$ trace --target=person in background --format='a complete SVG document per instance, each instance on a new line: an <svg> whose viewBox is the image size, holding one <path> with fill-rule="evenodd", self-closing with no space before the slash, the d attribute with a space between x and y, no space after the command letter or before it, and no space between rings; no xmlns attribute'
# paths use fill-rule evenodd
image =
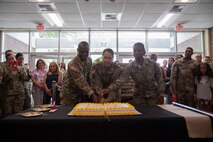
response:
<svg viewBox="0 0 213 142"><path fill-rule="evenodd" d="M208 63L212 71L213 71L213 64L212 60L210 56L205 56L205 63Z"/></svg>
<svg viewBox="0 0 213 142"><path fill-rule="evenodd" d="M60 105L60 95L59 97L60 92L58 91L58 87L61 85L62 81L62 73L59 68L58 64L55 62L51 62L49 66L49 69L47 73L45 74L44 79L44 89L43 100L43 104L50 104L51 98L53 99L53 81L54 81L57 83L55 84L56 88L55 93L56 97L55 95L56 98L55 103L56 105Z"/></svg>
<svg viewBox="0 0 213 142"><path fill-rule="evenodd" d="M61 62L60 65L60 69L62 72L66 72L66 64L63 62Z"/></svg>
<svg viewBox="0 0 213 142"><path fill-rule="evenodd" d="M170 83L171 81L171 89L173 94L172 98L177 98L177 103L180 103L191 107L195 107L194 97L195 89L195 84L196 66L196 62L191 57L193 54L193 50L191 47L187 47L185 51L185 57L179 59L175 61L172 67L171 72Z"/></svg>
<svg viewBox="0 0 213 142"><path fill-rule="evenodd" d="M135 59L134 61L127 66L117 81L109 86L109 90L113 90L121 87L129 78L129 76L133 79L135 83L133 97L133 102L131 102L135 105L150 105L163 104L164 100L164 92L165 86L164 88L163 78L162 78L160 69L157 64L157 63L150 59L142 57L144 56L146 52L145 51L144 44L139 42L134 44L133 48L133 52Z"/></svg>
<svg viewBox="0 0 213 142"><path fill-rule="evenodd" d="M32 72L32 76L31 78L33 83L32 94L34 102L34 106L42 105L43 103L43 95L44 87L43 85L44 81L44 77L47 72L45 68L45 63L43 59L38 59L36 63L36 70L35 68Z"/></svg>
<svg viewBox="0 0 213 142"><path fill-rule="evenodd" d="M167 81L165 85L167 85L165 87L166 101L167 104L171 104L172 102L172 94L170 88L170 82L171 70L172 66L175 61L174 58L170 57L168 61L168 67L166 71L166 77L170 80Z"/></svg>
<svg viewBox="0 0 213 142"><path fill-rule="evenodd" d="M154 62L158 62L157 61L158 58L156 54L151 54L150 56L150 60L151 58Z"/></svg>
<svg viewBox="0 0 213 142"><path fill-rule="evenodd" d="M98 98L94 91L93 90L90 85L90 73L92 65L92 61L90 57L88 57L89 53L89 45L87 42L83 41L79 43L77 50L78 53L76 57L75 57L69 62L66 76L65 77L63 80L62 87L61 103L63 105L71 105L73 106L80 102L89 101L98 102Z"/></svg>
<svg viewBox="0 0 213 142"><path fill-rule="evenodd" d="M202 63L199 65L199 69L196 78L196 92L197 98L198 108L205 111L212 112L212 108L213 96L212 92L213 90L213 76L212 71L208 63Z"/></svg>
<svg viewBox="0 0 213 142"><path fill-rule="evenodd" d="M198 64L202 63L202 54L201 53L197 53L195 56L195 60L197 65L200 65Z"/></svg>
<svg viewBox="0 0 213 142"><path fill-rule="evenodd" d="M162 66L165 71L166 71L168 62L167 60L163 60L162 64L163 62L163 66Z"/></svg>
<svg viewBox="0 0 213 142"><path fill-rule="evenodd" d="M209 64L210 62L211 64L211 57L209 56L205 56L204 62Z"/></svg>
<svg viewBox="0 0 213 142"><path fill-rule="evenodd" d="M159 57L155 54L151 54L150 57L150 59L154 61L154 63L155 61L160 69L161 73L161 77L162 76L164 82L165 82L169 79L167 78L166 77L166 69L167 61L166 63L164 59L163 67L160 66L160 63L158 63L157 62L158 58Z"/></svg>
<svg viewBox="0 0 213 142"><path fill-rule="evenodd" d="M5 117L19 112L23 110L25 96L24 91L23 82L27 76L27 75L23 67L18 66L18 62L15 59L14 55L12 54L7 54L6 56L6 60L5 65L3 69L3 82L4 86L5 94L3 101L4 102L3 105L2 110L3 108L3 116Z"/></svg>
<svg viewBox="0 0 213 142"><path fill-rule="evenodd" d="M5 62L0 62L0 91L1 89L0 94L0 118L4 117L3 116L3 115L2 111L3 112L2 108L4 101L3 102L6 93L5 90L6 92L5 87L6 89L5 85L7 84L4 84L3 78L4 72L4 68L6 68L7 61L3 61ZM7 50L5 53L5 59L7 55L12 54L13 56L14 52L11 50Z"/></svg>
<svg viewBox="0 0 213 142"><path fill-rule="evenodd" d="M24 65L24 57L22 53L17 53L15 57L18 62L18 66L23 67L23 68L25 71L27 75L27 76L24 81L23 84L25 95L24 105L23 110L25 110L31 108L31 83L30 79L31 81L31 77L30 72L28 67L27 69Z"/></svg>
<svg viewBox="0 0 213 142"><path fill-rule="evenodd" d="M96 93L99 97L100 102L119 102L121 101L120 94L120 89L114 90L110 90L108 87L117 80L121 73L122 73L122 69L121 68L117 63L113 62L114 54L113 50L109 48L106 48L102 53L103 61L95 64L94 65L91 72L92 74L91 86L93 87Z"/></svg>
<svg viewBox="0 0 213 142"><path fill-rule="evenodd" d="M63 62L61 62L60 65L60 70L62 73L62 81L63 79L66 74L66 64Z"/></svg>

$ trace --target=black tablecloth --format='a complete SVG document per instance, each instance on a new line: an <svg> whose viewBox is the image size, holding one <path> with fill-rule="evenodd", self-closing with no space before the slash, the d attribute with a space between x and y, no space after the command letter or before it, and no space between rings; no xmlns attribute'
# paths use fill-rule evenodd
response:
<svg viewBox="0 0 213 142"><path fill-rule="evenodd" d="M184 118L156 106L141 106L143 107L136 106L137 110L143 114L135 116L113 116L109 117L109 121L106 117L77 117L66 115L73 109L69 106L62 106L54 113L47 112L41 116L29 118L25 118L17 115L10 116L1 120L0 121L0 135L1 141L4 137L7 141L11 140L15 141L19 140L24 141L56 141L60 142L69 140L70 141L114 141L119 139L119 141L127 141L154 142L158 141L167 142L185 142L189 141L188 136L187 130Z"/></svg>

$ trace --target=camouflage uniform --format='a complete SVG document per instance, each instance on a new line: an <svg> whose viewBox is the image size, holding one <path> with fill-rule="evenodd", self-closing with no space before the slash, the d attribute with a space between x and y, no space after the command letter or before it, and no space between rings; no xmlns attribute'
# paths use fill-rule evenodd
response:
<svg viewBox="0 0 213 142"><path fill-rule="evenodd" d="M24 100L25 96L24 95L24 88L22 83L26 77L27 76L25 71L23 67L19 66L21 72L15 71L10 72L7 67L6 63L4 63L2 64L3 76L3 82L5 93L3 101L4 101L3 105L2 106L2 112L4 117L5 117L12 114L16 113L23 110Z"/></svg>
<svg viewBox="0 0 213 142"><path fill-rule="evenodd" d="M110 84L114 83L118 78L122 72L122 70L120 66L116 63L112 63L112 66L109 68L107 68L105 67L103 62L102 62L95 64L92 68L92 72L91 70L92 75L92 79L91 84L94 89L99 96L101 96L100 90L108 88ZM108 101L106 102L117 102L121 101L120 94L120 89L116 89L111 91L110 92L106 100Z"/></svg>
<svg viewBox="0 0 213 142"><path fill-rule="evenodd" d="M146 105L153 105L158 104L159 98L164 95L164 85L160 70L160 69L156 63L150 59L144 58L143 64L141 65L136 63L136 61L134 61L128 65L122 74L119 78L119 82L114 84L112 84L108 87L112 89L119 87L121 87L125 82L125 81L129 79L129 75L135 82L135 86L133 96L133 103L137 105L139 104Z"/></svg>
<svg viewBox="0 0 213 142"><path fill-rule="evenodd" d="M194 99L195 83L196 65L195 61L193 59L187 60L184 58L183 58L176 60L172 67L170 80L172 89L173 92L177 92L177 102L183 104L194 107Z"/></svg>
<svg viewBox="0 0 213 142"><path fill-rule="evenodd" d="M90 73L92 65L92 61L91 58L88 57L86 61L84 62L83 63L77 55L75 58L70 61L68 65L68 69L66 75L63 80L62 87L62 94L59 95L62 96L61 100L61 104L64 105L74 105L79 102L84 101L88 101L88 99L94 92L91 88L89 83L90 79Z"/></svg>
<svg viewBox="0 0 213 142"><path fill-rule="evenodd" d="M32 90L31 87L32 89L32 84L31 79L30 70L25 68L24 69L27 74L27 77L23 83L24 90L25 94L25 97L23 109L24 110L31 108L31 94ZM23 65L22 67L24 67Z"/></svg>

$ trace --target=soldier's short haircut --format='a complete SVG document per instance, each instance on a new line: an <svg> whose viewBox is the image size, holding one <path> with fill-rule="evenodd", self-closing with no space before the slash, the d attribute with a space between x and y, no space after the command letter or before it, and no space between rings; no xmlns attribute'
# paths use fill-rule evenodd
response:
<svg viewBox="0 0 213 142"><path fill-rule="evenodd" d="M81 41L78 45L78 49L77 50L82 47L89 47L89 43L85 41Z"/></svg>
<svg viewBox="0 0 213 142"><path fill-rule="evenodd" d="M21 53L17 53L15 56L16 59L21 56L23 56L23 54Z"/></svg>
<svg viewBox="0 0 213 142"><path fill-rule="evenodd" d="M7 52L14 52L11 50L6 50L5 53L5 55L9 53Z"/></svg>
<svg viewBox="0 0 213 142"><path fill-rule="evenodd" d="M8 58L6 56L7 56L9 52L14 52L11 50L6 50L5 52L5 58Z"/></svg>
<svg viewBox="0 0 213 142"><path fill-rule="evenodd" d="M111 54L114 59L114 52L111 48L107 48L103 50L102 55L103 56L105 52L107 52L111 53Z"/></svg>
<svg viewBox="0 0 213 142"><path fill-rule="evenodd" d="M145 52L145 48L143 43L139 42L138 42L134 44L133 48L137 46L140 47L142 47Z"/></svg>
<svg viewBox="0 0 213 142"><path fill-rule="evenodd" d="M193 53L193 49L192 47L187 47L186 50L189 49L191 49Z"/></svg>

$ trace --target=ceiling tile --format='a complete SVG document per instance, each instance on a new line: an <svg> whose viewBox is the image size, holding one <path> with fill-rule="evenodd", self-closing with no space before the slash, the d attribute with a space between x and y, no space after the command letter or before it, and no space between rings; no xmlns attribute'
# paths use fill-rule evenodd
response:
<svg viewBox="0 0 213 142"><path fill-rule="evenodd" d="M37 19L43 20L42 19L42 18L40 14L0 14L0 21L12 21L10 22L14 21L12 22L17 21L33 21Z"/></svg>
<svg viewBox="0 0 213 142"><path fill-rule="evenodd" d="M70 21L65 23L65 27L72 28L84 28L84 26L81 20L81 23L80 21L76 22L78 21Z"/></svg>
<svg viewBox="0 0 213 142"><path fill-rule="evenodd" d="M143 14L140 20L141 21L155 21L162 15L160 14Z"/></svg>
<svg viewBox="0 0 213 142"><path fill-rule="evenodd" d="M140 16L140 13L123 13L121 19L121 21L137 21Z"/></svg>
<svg viewBox="0 0 213 142"><path fill-rule="evenodd" d="M20 13L37 13L38 9L35 5L34 3L8 3L0 2L0 13L17 13L15 14Z"/></svg>
<svg viewBox="0 0 213 142"><path fill-rule="evenodd" d="M55 5L60 13L79 13L76 3L56 3Z"/></svg>
<svg viewBox="0 0 213 142"><path fill-rule="evenodd" d="M125 5L124 12L125 13L142 13L143 9L144 11L145 4L136 4L128 3Z"/></svg>
<svg viewBox="0 0 213 142"><path fill-rule="evenodd" d="M80 9L82 13L96 13L100 12L100 4L86 3L81 3L83 4L79 3Z"/></svg>
<svg viewBox="0 0 213 142"><path fill-rule="evenodd" d="M100 13L83 13L82 15L84 20L87 21L101 21L101 17Z"/></svg>
<svg viewBox="0 0 213 142"><path fill-rule="evenodd" d="M161 13L168 9L170 6L171 8L170 4L149 4L146 8L145 13Z"/></svg>
<svg viewBox="0 0 213 142"><path fill-rule="evenodd" d="M113 22L109 21L111 22L108 21L106 22L102 22L102 27L105 28L118 28L118 23L120 22Z"/></svg>
<svg viewBox="0 0 213 142"><path fill-rule="evenodd" d="M123 3L106 3L104 4L103 2L102 7L102 12L107 13L121 13L122 11L122 9L124 5Z"/></svg>
<svg viewBox="0 0 213 142"><path fill-rule="evenodd" d="M197 5L197 4L188 5L183 9L183 13L209 13L213 14L213 3L209 4L201 4Z"/></svg>
<svg viewBox="0 0 213 142"><path fill-rule="evenodd" d="M65 13L67 14L64 13L62 14L60 14L63 20L66 21L81 21L81 18L79 13Z"/></svg>
<svg viewBox="0 0 213 142"><path fill-rule="evenodd" d="M85 21L85 24L86 28L101 28L101 22L98 22L94 21L96 22L92 21Z"/></svg>
<svg viewBox="0 0 213 142"><path fill-rule="evenodd" d="M137 22L120 22L119 28L134 28L134 27L136 23Z"/></svg>
<svg viewBox="0 0 213 142"><path fill-rule="evenodd" d="M155 22L140 22L137 24L137 28L151 28L154 23Z"/></svg>

